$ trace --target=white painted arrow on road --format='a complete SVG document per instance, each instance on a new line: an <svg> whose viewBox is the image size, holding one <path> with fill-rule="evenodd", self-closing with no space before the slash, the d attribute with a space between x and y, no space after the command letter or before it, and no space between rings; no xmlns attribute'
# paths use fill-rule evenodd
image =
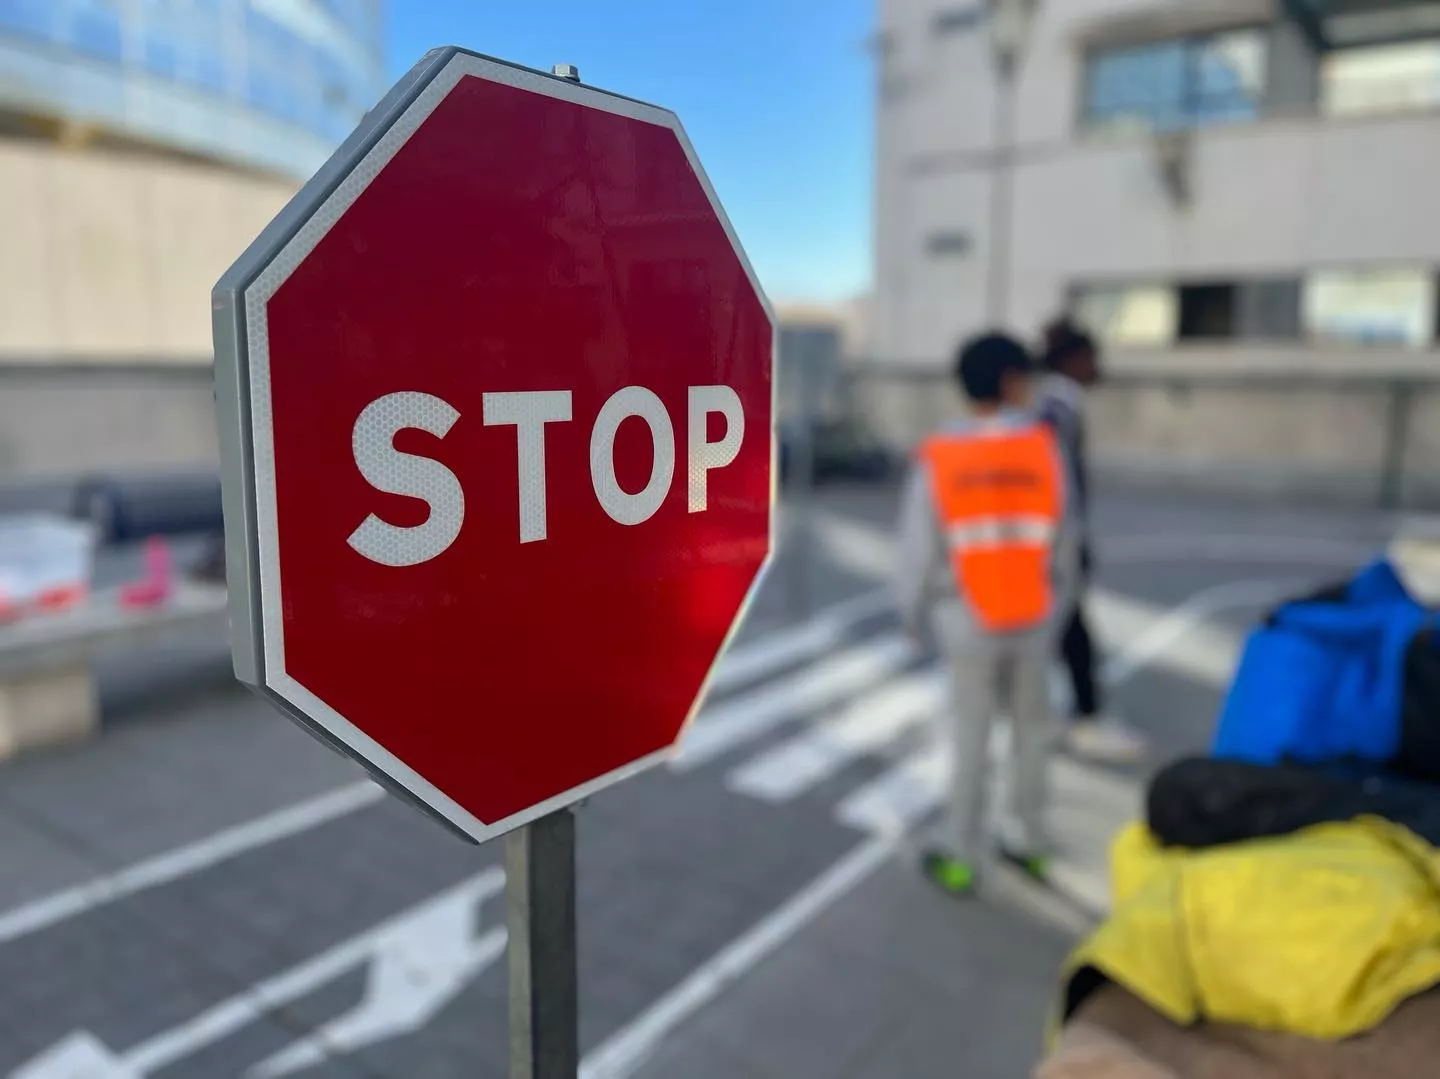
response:
<svg viewBox="0 0 1440 1079"><path fill-rule="evenodd" d="M502 927L478 935L477 905L504 889L504 872L496 866L290 970L219 1003L198 1016L123 1053L115 1053L88 1032L74 1033L12 1073L9 1079L143 1079L224 1038L365 963L369 965L365 994L359 1006L249 1070L250 1079L279 1079L335 1055L420 1029L477 974L504 953L506 934Z"/></svg>

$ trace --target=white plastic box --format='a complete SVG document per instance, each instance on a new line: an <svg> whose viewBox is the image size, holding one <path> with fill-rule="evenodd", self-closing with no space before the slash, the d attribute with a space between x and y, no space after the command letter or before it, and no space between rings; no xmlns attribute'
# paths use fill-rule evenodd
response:
<svg viewBox="0 0 1440 1079"><path fill-rule="evenodd" d="M0 517L0 617L9 619L43 611L64 608L84 599L90 588L94 570L95 529L88 523L42 513Z"/></svg>

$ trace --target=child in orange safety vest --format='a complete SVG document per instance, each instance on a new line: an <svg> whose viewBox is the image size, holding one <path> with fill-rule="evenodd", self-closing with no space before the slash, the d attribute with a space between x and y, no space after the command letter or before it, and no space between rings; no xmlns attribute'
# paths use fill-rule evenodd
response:
<svg viewBox="0 0 1440 1079"><path fill-rule="evenodd" d="M960 351L955 370L973 414L922 443L906 488L900 516L897 590L901 617L912 637L935 640L952 675L954 700L945 721L952 760L950 805L943 833L924 857L923 868L932 881L951 894L968 895L975 890L989 786L988 742L997 712L1010 717L1009 752L1005 759L1006 798L998 830L998 855L1035 878L1046 876L1044 823L1048 761L1053 732L1048 677L1056 636L1078 583L1078 534L1071 477L1053 431L1030 412L1031 362L1023 346L1008 336L988 335L969 341Z"/></svg>

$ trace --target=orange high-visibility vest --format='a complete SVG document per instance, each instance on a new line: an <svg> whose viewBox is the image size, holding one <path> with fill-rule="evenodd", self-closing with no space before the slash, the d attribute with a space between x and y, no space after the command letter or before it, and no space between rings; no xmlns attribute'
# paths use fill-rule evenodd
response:
<svg viewBox="0 0 1440 1079"><path fill-rule="evenodd" d="M956 581L983 629L992 632L1015 632L1038 627L1055 612L1052 576L1053 549L1064 509L1065 491L1064 468L1057 441L1048 426L1037 424L1013 429L942 434L929 439L920 449L920 459L928 465L939 521L948 546Z"/></svg>

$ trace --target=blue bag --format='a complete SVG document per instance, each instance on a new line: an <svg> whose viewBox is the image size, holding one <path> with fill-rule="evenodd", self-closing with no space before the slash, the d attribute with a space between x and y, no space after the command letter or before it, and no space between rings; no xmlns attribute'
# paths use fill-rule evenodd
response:
<svg viewBox="0 0 1440 1079"><path fill-rule="evenodd" d="M1432 616L1408 592L1389 561L1379 558L1343 587L1280 606L1248 639L1219 720L1211 755L1259 764L1295 763L1324 764L1352 761L1382 767L1400 755L1407 649Z"/></svg>

